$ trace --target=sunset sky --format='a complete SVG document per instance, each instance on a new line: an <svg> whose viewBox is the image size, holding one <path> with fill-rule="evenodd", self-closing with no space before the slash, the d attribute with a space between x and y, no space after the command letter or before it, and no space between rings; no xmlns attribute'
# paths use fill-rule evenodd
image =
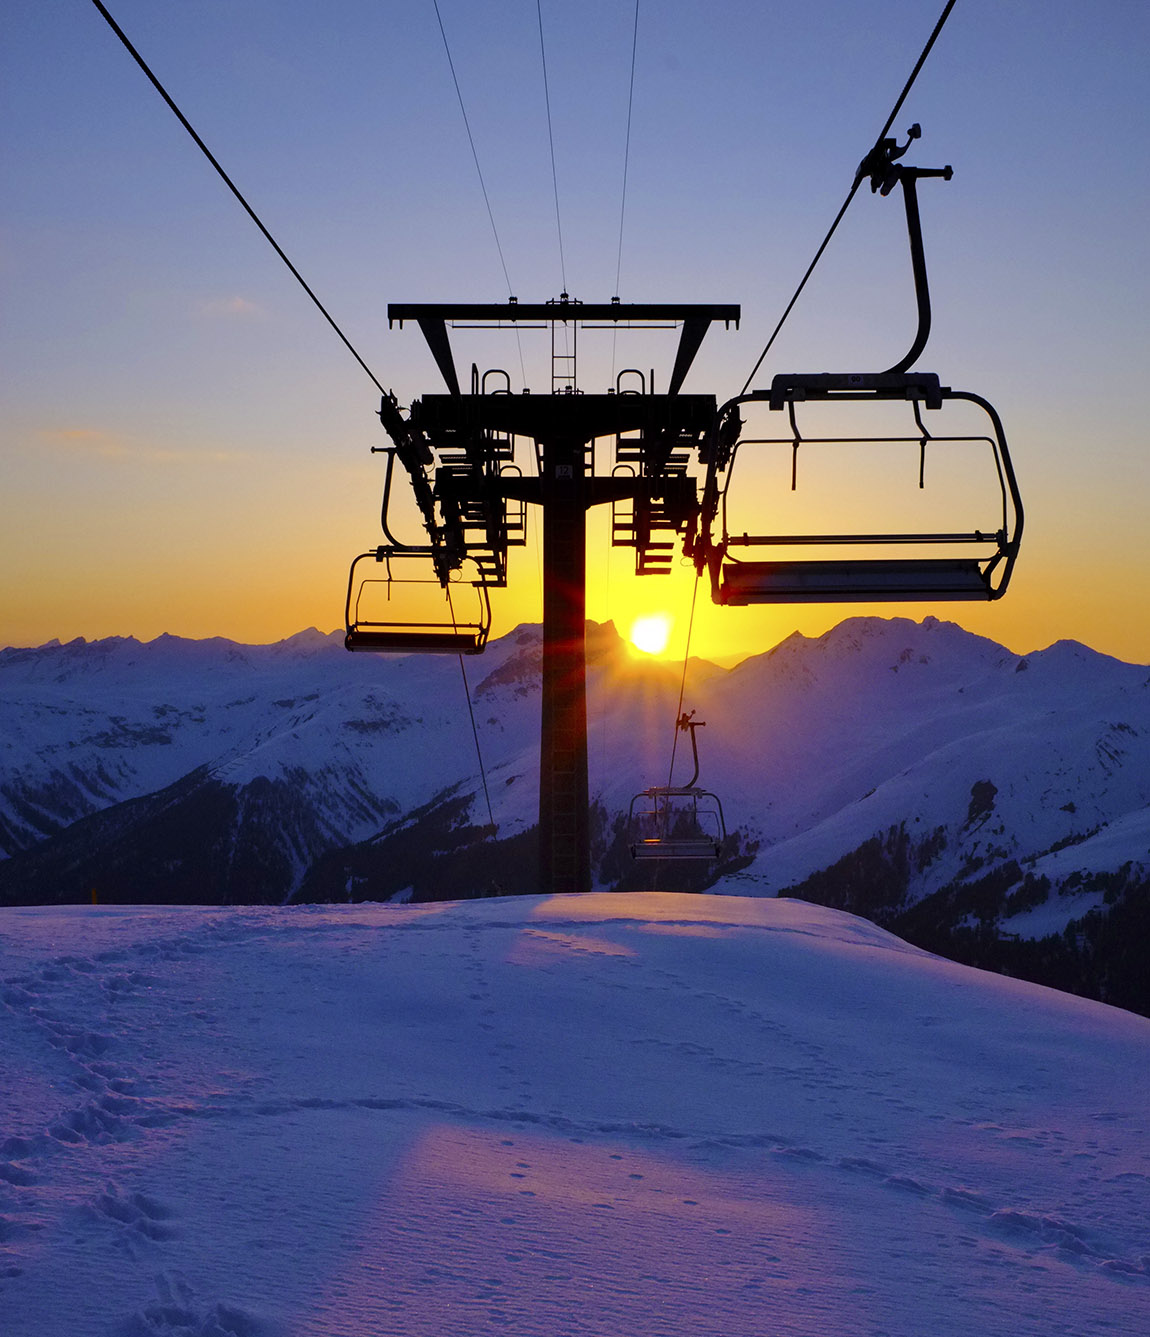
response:
<svg viewBox="0 0 1150 1337"><path fill-rule="evenodd" d="M382 382L404 403L442 386L416 328L387 330L387 302L507 300L541 301L567 291L590 301L741 303L741 329L712 329L685 388L725 399L739 391L890 110L941 10L941 0L640 1L621 272L616 286L634 0L542 1L557 181L553 186L537 10L533 0L438 0L509 277L497 251L432 1L108 0L110 10ZM0 527L0 645L164 632L262 642L341 623L349 559L379 540L378 395L87 0L7 0L0 69L3 138L0 243L3 523ZM1131 661L1150 662L1150 466L1146 450L1150 10L1142 0L959 0L894 129L924 128L907 161L954 168L954 180L920 186L934 313L932 341L917 366L993 401L1003 417L1026 504L1026 535L1010 593L998 604L719 609L701 586L691 652L724 660L765 649L796 629L814 635L855 612L948 617L1023 652L1069 636ZM861 191L754 384L779 371L878 370L899 358L913 336L914 310L901 202ZM592 516L588 616L627 627L643 611L676 619L668 653L682 655L693 574L635 581L628 552L606 548L606 515ZM504 366L539 393L549 377L547 336L523 334L523 357L505 334L458 341L458 363ZM539 616L538 551L533 538L495 602L495 635ZM615 366L655 367L665 385L674 338L659 333L619 335ZM611 335L586 336L581 384L599 392L610 380Z"/></svg>

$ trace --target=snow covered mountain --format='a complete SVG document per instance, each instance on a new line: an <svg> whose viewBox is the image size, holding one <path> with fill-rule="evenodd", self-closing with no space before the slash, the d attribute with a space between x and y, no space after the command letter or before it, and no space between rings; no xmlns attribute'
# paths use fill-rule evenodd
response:
<svg viewBox="0 0 1150 1337"><path fill-rule="evenodd" d="M162 637L148 644L122 639L0 652L0 834L6 855L0 899L87 900L92 889L107 899L278 902L291 895L317 857L432 809L454 814L449 824L488 823L463 680L455 658L350 656L342 648L342 635L310 631L271 647ZM504 836L525 832L536 820L537 799L540 636L537 627L524 627L494 643L482 660L469 664L472 701L496 822ZM653 744L672 716L679 675L673 668L638 664L626 654L613 628L591 628L589 635L591 691L612 697L611 715ZM635 752L627 761L638 787L648 783Z"/></svg>
<svg viewBox="0 0 1150 1337"><path fill-rule="evenodd" d="M308 631L277 645L254 647L224 641L112 640L0 652L0 839L10 858L0 863L0 904L83 900L280 902L286 899L424 899L534 890L532 842L537 803L539 630L522 626L468 663L470 695L487 775L484 795L459 664L454 658L347 656L337 636ZM1024 657L939 620L852 618L816 640L797 636L729 671L698 661L689 667L685 705L703 717L701 783L721 794L731 835L726 862L700 881L661 866L658 886L771 896L786 892L866 915L933 948L1077 988L1126 942L1146 942L1150 870L1150 672L1066 641ZM666 778L680 677L677 667L632 659L610 625L589 627L589 740L598 886L649 887L651 868L633 869L625 855L624 817L632 794ZM499 839L487 839L488 797Z"/></svg>

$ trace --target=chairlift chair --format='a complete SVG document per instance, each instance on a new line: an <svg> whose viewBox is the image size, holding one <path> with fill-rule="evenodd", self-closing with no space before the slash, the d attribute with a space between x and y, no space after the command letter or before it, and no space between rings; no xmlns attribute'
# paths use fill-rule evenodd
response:
<svg viewBox="0 0 1150 1337"><path fill-rule="evenodd" d="M348 650L401 653L434 652L475 655L484 651L491 625L489 593L480 573L474 580L449 580L446 587L435 573L431 549L406 549L382 545L356 557L351 566L347 593L345 646ZM438 617L422 615L436 596L432 589L442 594L443 604ZM453 591L467 592L465 609L458 611ZM414 597L414 602L405 598L397 605L397 592Z"/></svg>
<svg viewBox="0 0 1150 1337"><path fill-rule="evenodd" d="M898 185L902 186L918 313L918 327L909 351L886 371L870 374L799 374L774 376L770 390L741 394L721 409L707 446L708 464L698 536L690 541L698 572L710 570L713 600L722 605L999 599L1006 590L1018 552L1023 526L1022 504L1000 417L982 396L941 386L937 374L909 370L925 347L932 321L916 188L919 178L951 179L951 168L923 169L897 161L921 132L915 124L901 148L894 139L882 138L859 166L858 179L869 176L872 190L886 196ZM883 443L919 443L918 488L923 489L927 451L957 451L964 444L989 450L998 491L967 527L873 531L859 526L850 532L737 532L727 520L731 473L739 447L789 444L792 451L791 489L796 490L799 453L834 446L852 447ZM819 437L803 436L795 405L815 401L849 403L863 432ZM931 433L922 418L957 400L982 409L989 427L972 434ZM767 401L771 410L789 414L788 435L744 440L738 406L755 401ZM914 419L904 435L868 436L866 424L874 421L873 409L905 401ZM749 560L739 550L767 545L804 553L775 560ZM993 507L995 518L990 527L981 523ZM859 546L879 555L854 556ZM806 557L812 549L825 555Z"/></svg>
<svg viewBox="0 0 1150 1337"><path fill-rule="evenodd" d="M716 795L695 787L651 787L632 799L628 819L630 853L634 859L718 860L725 837L725 827L721 804Z"/></svg>
<svg viewBox="0 0 1150 1337"><path fill-rule="evenodd" d="M992 405L978 395L942 387L933 373L884 373L873 375L838 376L825 374L775 376L769 393L755 392L730 403L728 411L752 400L767 401L772 410L788 412L790 431L784 435L740 440L712 453L704 499L704 520L718 527L717 537L706 530L695 559L710 570L714 602L727 604L996 600L1005 592L1016 560L1022 528L1022 505L1001 422ZM882 448L918 444L918 488L924 489L928 452L986 451L990 459L986 477L995 479L994 493L978 500L981 508L966 527L870 530L857 527L847 532L752 533L731 524L727 513L736 453L768 445L792 447L792 491L798 487L798 462L803 455L833 448ZM909 411L906 433L807 435L800 429L796 404L849 402L858 422L880 407L905 400ZM935 434L926 427L922 414L952 401L964 401L983 410L986 430ZM765 547L788 550L781 558L763 560L741 555L742 550ZM883 555L855 555L855 550L868 547ZM807 550L835 554L806 557Z"/></svg>
<svg viewBox="0 0 1150 1337"><path fill-rule="evenodd" d="M718 860L726 837L725 822L721 803L716 795L697 786L699 767L695 730L706 722L693 720L693 712L681 716L675 724L678 730L690 733L695 771L688 786L651 786L633 797L628 814L629 849L633 859Z"/></svg>

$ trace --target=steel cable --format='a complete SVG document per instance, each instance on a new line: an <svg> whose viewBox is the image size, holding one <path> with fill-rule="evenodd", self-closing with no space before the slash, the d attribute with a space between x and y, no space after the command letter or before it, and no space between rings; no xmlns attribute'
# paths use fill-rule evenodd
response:
<svg viewBox="0 0 1150 1337"><path fill-rule="evenodd" d="M557 231L562 284L562 292L568 293L559 197L548 78L541 5L541 0L537 0L537 14L548 132Z"/></svg>
<svg viewBox="0 0 1150 1337"><path fill-rule="evenodd" d="M509 297L513 297L514 293L479 158L445 29L437 0L433 0L435 12L471 151ZM522 378L525 387L527 379L520 332L516 325L515 334Z"/></svg>
<svg viewBox="0 0 1150 1337"><path fill-rule="evenodd" d="M513 294L513 290L478 155L445 29L437 0L433 0L434 7L451 74L483 196L509 295Z"/></svg>
<svg viewBox="0 0 1150 1337"><path fill-rule="evenodd" d="M615 297L618 298L620 281L629 162L629 151L631 134L637 47L639 0L636 0L634 18L625 142L617 258L617 266L615 284Z"/></svg>
<svg viewBox="0 0 1150 1337"><path fill-rule="evenodd" d="M494 820L489 790L474 711L473 709L463 656L461 653L458 657L473 734L484 794L489 817L490 833L493 839L497 833L497 827Z"/></svg>
<svg viewBox="0 0 1150 1337"><path fill-rule="evenodd" d="M614 289L614 300L618 301L621 275L621 267L629 162L637 47L639 0L635 1L627 116L625 138L623 171L617 256L617 265ZM616 362L616 347L618 328L616 322L612 331L612 347L611 380L615 382Z"/></svg>
<svg viewBox="0 0 1150 1337"><path fill-rule="evenodd" d="M673 771L677 750L677 744L679 729L679 721L682 717L686 678L688 669L689 656L698 589L701 572L696 572L692 596L678 703L675 715L675 721L670 765L669 769L667 787L672 788Z"/></svg>
<svg viewBox="0 0 1150 1337"><path fill-rule="evenodd" d="M389 397L390 393L379 381L315 293L302 276L212 153L100 0L92 0L97 9L246 212L354 358L383 396Z"/></svg>

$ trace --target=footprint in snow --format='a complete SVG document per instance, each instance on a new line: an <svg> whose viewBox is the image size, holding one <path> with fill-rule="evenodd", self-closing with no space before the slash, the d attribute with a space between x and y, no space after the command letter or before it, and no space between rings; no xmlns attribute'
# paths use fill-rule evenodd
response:
<svg viewBox="0 0 1150 1337"><path fill-rule="evenodd" d="M95 1209L100 1215L150 1240L161 1242L176 1238L179 1233L176 1227L170 1223L175 1213L157 1200L140 1192L123 1195L112 1185L96 1199Z"/></svg>
<svg viewBox="0 0 1150 1337"><path fill-rule="evenodd" d="M194 1289L177 1273L161 1273L155 1279L157 1299L132 1315L114 1330L116 1337L270 1337L272 1328L256 1316L234 1305L219 1301L205 1310L196 1304Z"/></svg>

